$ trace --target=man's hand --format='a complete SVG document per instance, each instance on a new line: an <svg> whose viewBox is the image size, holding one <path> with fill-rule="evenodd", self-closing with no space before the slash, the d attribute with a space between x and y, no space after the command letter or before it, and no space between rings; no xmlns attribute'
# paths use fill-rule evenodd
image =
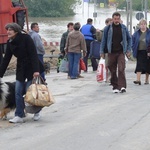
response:
<svg viewBox="0 0 150 150"><path fill-rule="evenodd" d="M105 56L104 54L100 54L100 58L103 58L104 60Z"/></svg>
<svg viewBox="0 0 150 150"><path fill-rule="evenodd" d="M150 57L150 53L147 53L147 56Z"/></svg>
<svg viewBox="0 0 150 150"><path fill-rule="evenodd" d="M127 58L130 58L131 54L132 53L128 51L126 54Z"/></svg>
<svg viewBox="0 0 150 150"><path fill-rule="evenodd" d="M86 55L86 52L83 52L83 57L87 56Z"/></svg>
<svg viewBox="0 0 150 150"><path fill-rule="evenodd" d="M34 72L33 77L35 78L39 76L40 75L39 72Z"/></svg>

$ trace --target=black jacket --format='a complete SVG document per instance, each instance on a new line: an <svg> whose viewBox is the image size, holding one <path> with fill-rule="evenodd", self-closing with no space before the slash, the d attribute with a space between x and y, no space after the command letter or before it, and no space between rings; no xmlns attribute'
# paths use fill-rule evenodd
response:
<svg viewBox="0 0 150 150"><path fill-rule="evenodd" d="M6 70L13 55L17 58L16 75L16 80L23 82L27 79L28 80L32 80L34 71L35 72L40 72L39 66L39 62L35 46L33 41L30 36L26 34L18 33L14 39L10 42L8 39L7 44L6 52L4 58L0 67L0 77L4 77L3 76ZM41 73L43 71L42 69Z"/></svg>
<svg viewBox="0 0 150 150"><path fill-rule="evenodd" d="M64 49L66 45L66 41L69 33L69 30L68 30L64 33L63 33L61 38L60 45L60 49L61 53L65 53L65 50Z"/></svg>

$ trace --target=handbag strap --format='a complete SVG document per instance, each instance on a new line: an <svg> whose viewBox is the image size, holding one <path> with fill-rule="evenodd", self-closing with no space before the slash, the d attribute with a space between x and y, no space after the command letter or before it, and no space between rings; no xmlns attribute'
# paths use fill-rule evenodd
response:
<svg viewBox="0 0 150 150"><path fill-rule="evenodd" d="M42 77L39 75L39 76L32 79L32 84L42 84L46 85L46 84Z"/></svg>

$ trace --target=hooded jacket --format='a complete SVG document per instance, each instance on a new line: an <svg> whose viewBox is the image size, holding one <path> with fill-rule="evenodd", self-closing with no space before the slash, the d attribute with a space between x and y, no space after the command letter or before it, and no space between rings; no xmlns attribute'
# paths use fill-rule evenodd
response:
<svg viewBox="0 0 150 150"><path fill-rule="evenodd" d="M43 45L42 40L39 34L33 30L31 30L30 29L29 34L33 40L37 51L37 55L38 54L44 55L45 53L45 51Z"/></svg>
<svg viewBox="0 0 150 150"><path fill-rule="evenodd" d="M66 52L68 52L81 53L81 51L82 49L85 53L86 51L86 45L85 40L83 34L79 31L73 31L69 33L68 36L66 43Z"/></svg>
<svg viewBox="0 0 150 150"><path fill-rule="evenodd" d="M63 33L61 38L60 45L60 52L62 52L63 53L65 48L66 42L69 32L69 30L68 30L64 33Z"/></svg>

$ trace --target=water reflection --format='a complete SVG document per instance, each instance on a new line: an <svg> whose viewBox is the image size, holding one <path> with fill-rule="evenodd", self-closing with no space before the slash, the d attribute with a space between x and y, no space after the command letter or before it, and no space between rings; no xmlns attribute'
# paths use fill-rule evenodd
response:
<svg viewBox="0 0 150 150"><path fill-rule="evenodd" d="M82 6L78 6L76 15L71 17L67 17L61 18L63 17L55 18L29 18L29 22L31 25L31 22L38 22L40 27L40 34L42 38L46 39L46 41L51 42L59 42L61 37L62 33L66 31L67 27L68 26L66 26L68 22L80 22L82 26L84 24L85 24L88 17L94 18L93 17L93 5L90 5L89 8L89 13L87 13L88 10L87 6L84 6L84 14L82 13L83 11ZM94 19L94 25L96 28L103 29L103 28L105 25L105 19L112 16L112 13L116 11L116 9L114 8L100 8L95 10L97 13L97 17L98 18ZM122 16L123 23L126 24L126 11L120 11L120 12ZM134 12L132 18L133 20L132 23L134 27L138 22L135 17L136 12ZM150 13L148 13L148 22L150 19Z"/></svg>

